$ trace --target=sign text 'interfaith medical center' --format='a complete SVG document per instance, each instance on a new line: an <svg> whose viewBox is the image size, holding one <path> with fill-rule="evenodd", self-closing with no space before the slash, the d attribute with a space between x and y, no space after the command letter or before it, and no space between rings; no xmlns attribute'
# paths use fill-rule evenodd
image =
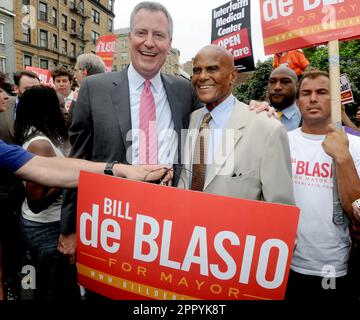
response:
<svg viewBox="0 0 360 320"><path fill-rule="evenodd" d="M223 47L233 54L235 65L240 72L246 72L255 70L251 37L251 22L250 15L251 13L250 0L239 0L235 1L231 1L213 10L212 11L212 30L211 43Z"/></svg>

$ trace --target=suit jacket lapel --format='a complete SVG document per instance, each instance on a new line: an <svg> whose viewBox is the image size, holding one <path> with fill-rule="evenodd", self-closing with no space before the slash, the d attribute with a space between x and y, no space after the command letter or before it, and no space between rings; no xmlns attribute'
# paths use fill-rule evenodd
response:
<svg viewBox="0 0 360 320"><path fill-rule="evenodd" d="M227 141L226 146L219 144L219 145L214 155L217 162L210 165L209 171L206 177L204 188L205 189L217 175L223 166L226 161L233 152L240 140L244 133L244 129L249 122L249 112L246 105L241 103L242 102L237 101L228 123L225 129L229 129L233 130L229 132L227 137L233 141ZM223 148L225 148L225 153L224 155Z"/></svg>
<svg viewBox="0 0 360 320"><path fill-rule="evenodd" d="M180 176L182 167L182 163L181 158L182 154L181 145L181 131L184 127L182 118L183 114L183 109L181 95L179 98L179 92L176 91L177 86L172 78L165 75L161 73L161 77L170 107L172 118L174 125L174 129L176 133L178 138L178 142L177 159L174 160L180 165L174 165L173 167L175 171L173 182L176 185Z"/></svg>
<svg viewBox="0 0 360 320"><path fill-rule="evenodd" d="M125 71L120 72L117 80L113 81L114 85L110 92L111 96L112 103L115 110L115 114L109 116L117 116L123 141L127 151L131 146L131 141L127 141L127 135L131 129L131 121L130 100L129 87L127 73L127 69L123 70Z"/></svg>
<svg viewBox="0 0 360 320"><path fill-rule="evenodd" d="M196 111L192 114L187 134L185 146L183 151L183 155L184 159L183 160L184 166L183 173L181 176L183 181L178 182L184 184L183 188L190 188L189 182L190 178L191 167L196 140L198 135L198 125L203 109L201 109Z"/></svg>
<svg viewBox="0 0 360 320"><path fill-rule="evenodd" d="M169 77L165 75L161 74L162 82L163 82L167 97L170 107L175 130L179 136L181 129L183 129L182 118L182 114L181 112L182 108L181 104L181 100L177 98L176 89L176 85L173 84L174 80Z"/></svg>

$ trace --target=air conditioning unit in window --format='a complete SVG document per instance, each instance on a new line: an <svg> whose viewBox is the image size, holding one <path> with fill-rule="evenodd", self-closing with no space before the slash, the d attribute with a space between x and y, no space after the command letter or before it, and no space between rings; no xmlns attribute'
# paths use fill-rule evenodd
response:
<svg viewBox="0 0 360 320"><path fill-rule="evenodd" d="M22 13L25 14L25 15L30 13L30 6L28 5L23 5L22 8Z"/></svg>

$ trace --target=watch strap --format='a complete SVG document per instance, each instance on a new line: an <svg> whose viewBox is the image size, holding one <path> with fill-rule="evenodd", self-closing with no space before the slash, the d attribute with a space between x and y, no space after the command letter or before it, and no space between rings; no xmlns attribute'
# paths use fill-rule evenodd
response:
<svg viewBox="0 0 360 320"><path fill-rule="evenodd" d="M118 163L120 162L118 161L114 161L112 162L108 162L105 167L104 172L104 174L113 176L114 175L113 172L113 166Z"/></svg>

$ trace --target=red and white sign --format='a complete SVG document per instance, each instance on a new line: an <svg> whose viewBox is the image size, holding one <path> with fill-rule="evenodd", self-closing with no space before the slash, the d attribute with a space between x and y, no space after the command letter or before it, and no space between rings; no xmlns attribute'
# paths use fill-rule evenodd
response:
<svg viewBox="0 0 360 320"><path fill-rule="evenodd" d="M295 240L299 214L299 209L295 207L226 197L168 187L82 172L79 183L77 226L78 280L83 286L102 295L115 299L194 299L225 300L256 299L260 300L283 299Z"/></svg>
<svg viewBox="0 0 360 320"><path fill-rule="evenodd" d="M96 55L100 56L103 60L105 64L106 68L106 72L111 72L113 64L115 48L116 44L116 35L106 35L98 38L97 44L96 47Z"/></svg>
<svg viewBox="0 0 360 320"><path fill-rule="evenodd" d="M336 39L343 40L360 36L360 3L356 0L260 0L260 6L265 53L268 55L273 53L307 47L312 45L325 43Z"/></svg>
<svg viewBox="0 0 360 320"><path fill-rule="evenodd" d="M351 87L351 85L346 74L342 74L340 77L340 81L341 85L340 84L341 98L341 103L345 105L345 104L354 103L354 99Z"/></svg>
<svg viewBox="0 0 360 320"><path fill-rule="evenodd" d="M51 76L51 72L48 70L40 68L30 66L26 66L25 70L33 72L38 75L39 79L40 79L40 83L48 86L55 87L53 80Z"/></svg>
<svg viewBox="0 0 360 320"><path fill-rule="evenodd" d="M242 30L225 36L221 38L215 39L212 43L220 46L230 51L233 55L235 61L243 58L252 56L252 52L248 33L248 29L242 29Z"/></svg>

